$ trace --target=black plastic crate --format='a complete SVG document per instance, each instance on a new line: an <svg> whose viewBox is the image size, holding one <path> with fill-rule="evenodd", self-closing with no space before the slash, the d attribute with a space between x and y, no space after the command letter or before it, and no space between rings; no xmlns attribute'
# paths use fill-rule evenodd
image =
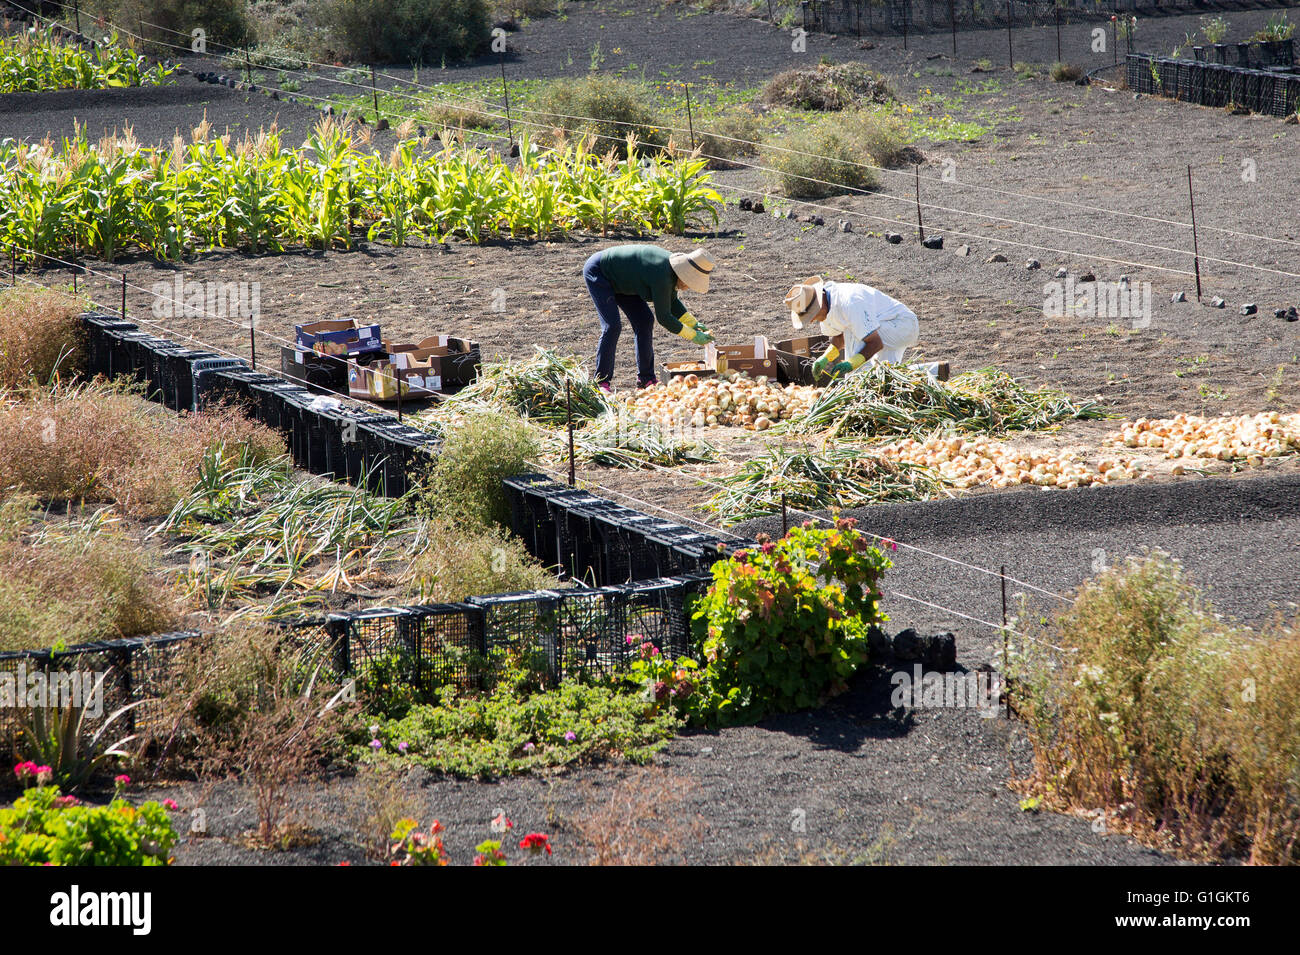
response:
<svg viewBox="0 0 1300 955"><path fill-rule="evenodd" d="M81 316L86 332L87 366L88 377L99 375L110 378L112 374L110 355L115 341L120 341L120 333L139 331L135 323L123 321L114 315L95 313L86 313Z"/></svg>
<svg viewBox="0 0 1300 955"><path fill-rule="evenodd" d="M446 603L408 607L410 612L398 621L398 633L410 661L410 679L422 693L430 696L446 685L454 685L466 689L483 689L487 650L484 637L484 612L482 607L467 603Z"/></svg>
<svg viewBox="0 0 1300 955"><path fill-rule="evenodd" d="M553 682L558 682L561 670L560 640L558 630L559 594L550 590L523 593L470 597L466 602L481 609L483 614L484 642L487 669L496 668L509 652L519 653L531 658L528 663L539 663Z"/></svg>
<svg viewBox="0 0 1300 955"><path fill-rule="evenodd" d="M620 612L621 587L601 587L558 591L559 598L556 610L561 677L565 679L612 676L629 658L629 649L625 641Z"/></svg>

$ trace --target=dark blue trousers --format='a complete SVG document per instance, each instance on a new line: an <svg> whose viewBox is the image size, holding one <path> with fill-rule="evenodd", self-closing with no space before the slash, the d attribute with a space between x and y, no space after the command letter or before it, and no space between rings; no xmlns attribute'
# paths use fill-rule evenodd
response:
<svg viewBox="0 0 1300 955"><path fill-rule="evenodd" d="M635 354L638 371L638 383L643 384L656 377L653 343L654 316L648 304L638 296L617 294L599 268L601 252L597 252L586 261L582 273L600 319L602 330L598 345L595 377L597 381L611 381L614 373L616 348L621 332L620 308L626 316L635 336Z"/></svg>

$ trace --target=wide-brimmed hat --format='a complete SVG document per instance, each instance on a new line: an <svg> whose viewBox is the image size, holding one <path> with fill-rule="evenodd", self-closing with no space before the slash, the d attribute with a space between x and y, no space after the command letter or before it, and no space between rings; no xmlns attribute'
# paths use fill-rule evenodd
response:
<svg viewBox="0 0 1300 955"><path fill-rule="evenodd" d="M705 294L709 288L709 277L715 266L714 262L704 249L700 248L687 253L673 253L670 257L670 264L677 277L689 290Z"/></svg>
<svg viewBox="0 0 1300 955"><path fill-rule="evenodd" d="M795 329L803 329L821 309L825 300L822 276L811 276L792 287L785 297L784 302L790 309L792 323Z"/></svg>

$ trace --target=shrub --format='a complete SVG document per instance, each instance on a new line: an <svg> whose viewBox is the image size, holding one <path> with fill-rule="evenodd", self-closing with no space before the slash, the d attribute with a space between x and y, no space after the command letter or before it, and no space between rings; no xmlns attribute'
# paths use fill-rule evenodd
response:
<svg viewBox="0 0 1300 955"><path fill-rule="evenodd" d="M1050 72L1052 80L1059 82L1073 82L1078 80L1083 74L1082 68L1078 66L1061 62L1057 62L1052 65Z"/></svg>
<svg viewBox="0 0 1300 955"><path fill-rule="evenodd" d="M806 110L835 111L855 108L869 104L885 104L894 101L895 95L880 74L859 63L820 64L812 68L801 68L782 72L769 81L762 94L762 100L769 104Z"/></svg>
<svg viewBox="0 0 1300 955"><path fill-rule="evenodd" d="M702 154L724 160L728 160L755 154L762 139L758 117L747 109L740 109L720 115L697 126L697 143ZM677 126L684 125L678 121Z"/></svg>
<svg viewBox="0 0 1300 955"><path fill-rule="evenodd" d="M758 550L740 551L713 566L714 583L696 605L693 616L704 665L697 679L689 670L655 682L655 699L670 700L696 722L713 726L754 722L770 714L809 708L844 690L847 680L867 658L867 629L887 619L879 612L879 580L891 562L855 528L852 519L841 519L834 529L813 528L809 522L775 543L761 536Z"/></svg>
<svg viewBox="0 0 1300 955"><path fill-rule="evenodd" d="M44 289L18 288L0 291L0 389L23 387L32 383L47 384L57 372L62 378L84 373L84 338L78 316L82 310L78 301L70 295Z"/></svg>
<svg viewBox="0 0 1300 955"><path fill-rule="evenodd" d="M80 524L52 525L38 531L32 524L32 498L14 495L0 502L0 651L57 648L87 642L149 634L176 628L181 614L174 596L139 544L129 538L104 516Z"/></svg>
<svg viewBox="0 0 1300 955"><path fill-rule="evenodd" d="M499 527L480 527L435 520L429 526L427 547L413 562L410 569L412 579L411 592L419 602L457 602L470 596L544 589L557 586L557 579L528 553L522 542Z"/></svg>
<svg viewBox="0 0 1300 955"><path fill-rule="evenodd" d="M183 42L171 30L188 36L195 27L205 29L208 43L233 48L241 48L253 42L254 35L245 0L89 0L82 8L83 21L88 10L134 32L141 21L157 26L145 28L145 36L158 39L164 44L177 44ZM161 47L169 57L175 52L169 47Z"/></svg>
<svg viewBox="0 0 1300 955"><path fill-rule="evenodd" d="M381 723L376 737L386 753L398 752L403 743L405 755L427 768L459 776L487 778L613 758L643 764L674 735L681 721L672 711L649 713L642 695L610 686L565 682L555 689L539 690L538 678L516 660L510 663L492 691L476 697L458 696L453 688L443 688L440 705L417 706L402 720Z"/></svg>
<svg viewBox="0 0 1300 955"><path fill-rule="evenodd" d="M325 698L333 689L319 647L296 647L272 629L251 625L220 632L207 647L189 648L189 659L168 695L167 710L172 714L173 740L190 743L208 774L230 774L252 789L256 811L255 840L264 847L283 846L293 837L295 828L288 812L288 790L292 784L316 776L336 745L343 692Z"/></svg>
<svg viewBox="0 0 1300 955"><path fill-rule="evenodd" d="M562 132L565 137L576 138L595 136L594 150L601 154L615 148L621 156L626 154L626 138L633 133L641 146L655 148L666 146L669 133L659 126L664 122L657 109L653 92L645 85L611 75L595 73L578 80L556 80L544 84L536 96L536 113L530 114L530 120Z"/></svg>
<svg viewBox="0 0 1300 955"><path fill-rule="evenodd" d="M1107 810L1107 821L1180 853L1203 858L1248 857L1253 863L1300 863L1300 695L1293 680L1300 669L1300 632L1288 627L1260 635L1223 621L1205 605L1176 562L1158 553L1106 572L1084 585L1074 602L1045 627L1041 638L1068 651L1063 655L1028 640L1011 661L1015 706L1028 722L1035 749L1034 774L1024 785L1038 798L1057 809Z"/></svg>
<svg viewBox="0 0 1300 955"><path fill-rule="evenodd" d="M448 128L453 130L464 129L493 129L498 121L493 116L487 115L481 110L457 106L453 104L430 104L422 108L422 114L428 126L433 129Z"/></svg>
<svg viewBox="0 0 1300 955"><path fill-rule="evenodd" d="M508 505L502 485L502 480L527 470L527 463L540 453L537 440L525 422L513 415L495 411L473 411L466 414L447 433L442 447L421 488L418 509L431 517L444 519L464 529L474 526L506 525L509 518Z"/></svg>
<svg viewBox="0 0 1300 955"><path fill-rule="evenodd" d="M0 475L6 487L29 492L48 502L76 501L116 503L127 514L148 516L165 513L193 484L198 463L212 446L247 447L258 462L285 452L280 434L229 409L179 417L121 387L90 384L35 393L27 401L14 394L0 395L0 432L7 437L0 445Z"/></svg>
<svg viewBox="0 0 1300 955"><path fill-rule="evenodd" d="M25 790L12 807L0 809L0 865L117 866L156 866L170 864L169 851L178 839L164 807L154 801L135 807L120 798L105 806L84 806L73 797L62 795L56 786L39 785ZM14 769L20 780L34 775L43 779L42 767L21 764Z"/></svg>
<svg viewBox="0 0 1300 955"><path fill-rule="evenodd" d="M333 26L343 58L362 62L429 63L464 60L475 54L487 43L490 32L490 18L486 0L327 0L325 20Z"/></svg>
<svg viewBox="0 0 1300 955"><path fill-rule="evenodd" d="M763 149L763 164L776 170L775 181L785 195L796 198L821 198L845 191L873 189L878 183L877 173L870 166L886 167L898 163L907 147L905 126L897 117L868 112L824 118L808 129L788 134L774 145L780 148Z"/></svg>

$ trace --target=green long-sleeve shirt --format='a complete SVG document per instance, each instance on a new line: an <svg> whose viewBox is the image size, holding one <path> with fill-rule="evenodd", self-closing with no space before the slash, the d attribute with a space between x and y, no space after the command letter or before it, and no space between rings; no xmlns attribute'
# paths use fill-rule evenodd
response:
<svg viewBox="0 0 1300 955"><path fill-rule="evenodd" d="M652 304L656 320L674 335L684 327L678 318L689 311L681 302L676 293L677 277L670 264L670 252L657 246L644 244L629 244L612 247L601 252L599 269L617 294L634 295Z"/></svg>

